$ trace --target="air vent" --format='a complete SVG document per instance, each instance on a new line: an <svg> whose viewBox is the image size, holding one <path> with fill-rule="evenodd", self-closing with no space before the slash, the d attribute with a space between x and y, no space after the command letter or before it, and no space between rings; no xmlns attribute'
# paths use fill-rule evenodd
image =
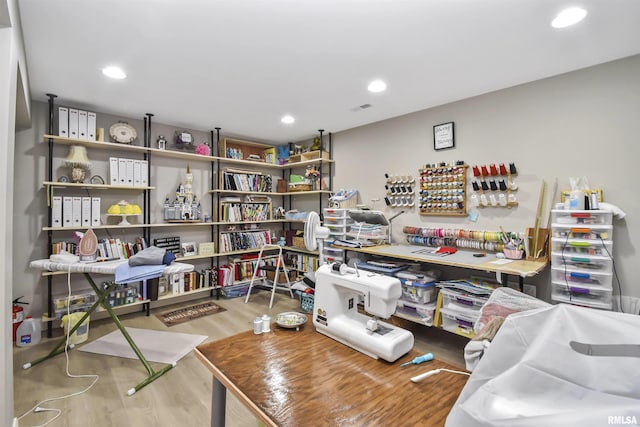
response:
<svg viewBox="0 0 640 427"><path fill-rule="evenodd" d="M355 111L359 111L370 108L373 106L370 104L365 104L355 107L354 106L351 110L355 112Z"/></svg>

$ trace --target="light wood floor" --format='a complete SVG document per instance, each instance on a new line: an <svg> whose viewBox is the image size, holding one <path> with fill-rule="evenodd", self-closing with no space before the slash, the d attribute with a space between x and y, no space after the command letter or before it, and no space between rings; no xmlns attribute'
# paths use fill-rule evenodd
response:
<svg viewBox="0 0 640 427"><path fill-rule="evenodd" d="M132 396L127 396L126 391L145 378L146 372L140 361L93 354L71 350L69 354L69 370L71 374L96 374L101 377L92 389L82 395L41 405L62 410L62 415L49 426L131 427L144 426L207 426L210 422L212 376L191 352L177 363L176 367ZM249 304L244 304L244 298L222 299L215 302L228 311L197 319L168 328L153 315L133 314L121 315L124 326L130 327L208 335L208 342L253 329L253 318L268 312L273 317L282 311L299 311L299 301L281 293L277 293L272 310L268 310L269 294L264 291L252 293ZM65 354L61 354L25 371L21 365L46 354L60 339L44 339L35 347L14 347L14 413L17 418L43 400L79 391L91 383L90 379L67 378ZM463 349L466 339L442 330L394 319L394 323L400 324L414 333L416 350L423 352L431 352L438 358L464 369ZM227 393L227 425L233 427L257 427L257 420L232 394ZM110 318L90 321L89 340L96 339L116 329ZM53 417L53 413L31 413L20 420L20 427L40 425ZM252 354L246 356L247 367L251 366ZM169 308L156 309L159 313ZM152 364L156 369L163 365ZM179 306L191 305L193 301ZM314 327L308 323L305 327Z"/></svg>

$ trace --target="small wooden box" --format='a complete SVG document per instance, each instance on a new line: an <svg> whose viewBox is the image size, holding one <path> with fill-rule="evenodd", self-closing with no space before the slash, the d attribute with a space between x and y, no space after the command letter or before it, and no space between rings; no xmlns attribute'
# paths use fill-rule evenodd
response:
<svg viewBox="0 0 640 427"><path fill-rule="evenodd" d="M280 284L285 283L287 282L286 273L281 269L278 276L278 283ZM267 279L273 281L275 276L275 271L266 271L266 275Z"/></svg>

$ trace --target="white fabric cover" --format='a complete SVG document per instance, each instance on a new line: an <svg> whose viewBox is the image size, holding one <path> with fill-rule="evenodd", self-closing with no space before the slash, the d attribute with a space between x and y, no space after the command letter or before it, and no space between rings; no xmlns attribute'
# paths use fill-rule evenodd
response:
<svg viewBox="0 0 640 427"><path fill-rule="evenodd" d="M480 334L486 325L492 319L497 316L505 318L513 313L545 307L550 307L550 304L514 289L507 287L502 287L494 290L487 301L480 309L480 315L474 326L474 331L476 335ZM464 350L465 366L468 371L473 371L479 362L487 348L491 345L490 340L472 340L465 346Z"/></svg>
<svg viewBox="0 0 640 427"><path fill-rule="evenodd" d="M512 314L507 318L468 381L447 419L446 427L502 426L506 427L573 426L604 426L621 420L640 423L640 357L591 356L578 353L569 346L571 341L589 344L640 344L640 316L592 309L561 304L554 306Z"/></svg>

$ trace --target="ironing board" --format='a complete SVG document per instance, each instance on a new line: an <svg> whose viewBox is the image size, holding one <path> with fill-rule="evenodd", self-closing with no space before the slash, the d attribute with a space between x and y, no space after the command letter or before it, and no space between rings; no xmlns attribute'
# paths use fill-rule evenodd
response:
<svg viewBox="0 0 640 427"><path fill-rule="evenodd" d="M99 305L103 306L147 371L148 377L126 392L130 396L174 367L175 363L167 365L158 371L154 370L126 330L111 306L104 302L106 297L117 285L114 281L105 289L101 290L91 277L90 273L99 274L114 275L118 266L128 262L127 260L121 260L91 263L75 263L69 264L52 262L48 259L31 261L30 267L46 271L56 271L74 273L82 273L98 297L98 299L75 325L69 330L69 335L73 334ZM27 369L65 351L66 335L48 354L25 364L22 368ZM174 262L163 269L156 277L161 275L193 271L194 265ZM70 344L69 349L74 347Z"/></svg>

